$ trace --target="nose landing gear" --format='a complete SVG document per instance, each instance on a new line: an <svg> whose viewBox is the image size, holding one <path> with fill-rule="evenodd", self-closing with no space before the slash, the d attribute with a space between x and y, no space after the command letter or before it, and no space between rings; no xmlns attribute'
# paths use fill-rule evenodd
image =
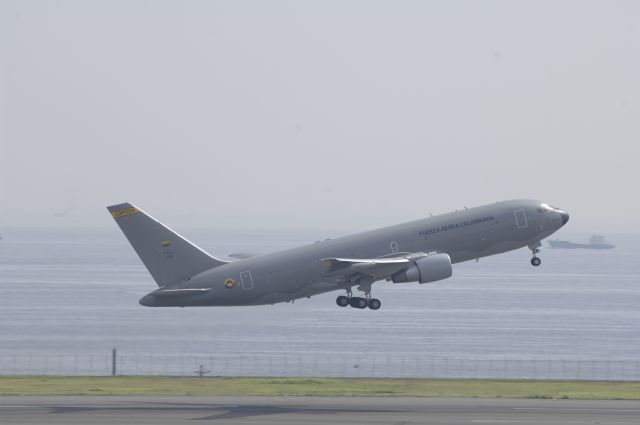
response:
<svg viewBox="0 0 640 425"><path fill-rule="evenodd" d="M534 267L540 266L541 262L541 259L536 254L540 252L540 248L541 244L539 241L531 245L529 245L529 249L530 249L532 253L532 257L530 262L532 266L536 266Z"/></svg>

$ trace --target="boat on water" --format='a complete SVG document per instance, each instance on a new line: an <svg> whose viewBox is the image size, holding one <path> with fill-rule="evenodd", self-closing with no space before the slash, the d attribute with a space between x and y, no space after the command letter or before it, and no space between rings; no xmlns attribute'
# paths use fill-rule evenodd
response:
<svg viewBox="0 0 640 425"><path fill-rule="evenodd" d="M548 240L548 243L551 248L572 249L611 249L615 248L615 245L606 242L603 236L596 235L592 235L588 243L577 243L568 241L558 240Z"/></svg>

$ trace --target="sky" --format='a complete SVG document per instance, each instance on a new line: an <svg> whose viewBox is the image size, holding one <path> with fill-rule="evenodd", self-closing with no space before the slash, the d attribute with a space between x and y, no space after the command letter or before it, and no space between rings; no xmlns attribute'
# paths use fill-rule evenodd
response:
<svg viewBox="0 0 640 425"><path fill-rule="evenodd" d="M640 164L640 1L230 1L0 1L0 227L38 226L105 227L114 225L104 206L129 201L174 228L263 229L295 231L305 229L361 230L417 219L428 215L513 198L536 198L569 211L574 232L638 232Z"/></svg>

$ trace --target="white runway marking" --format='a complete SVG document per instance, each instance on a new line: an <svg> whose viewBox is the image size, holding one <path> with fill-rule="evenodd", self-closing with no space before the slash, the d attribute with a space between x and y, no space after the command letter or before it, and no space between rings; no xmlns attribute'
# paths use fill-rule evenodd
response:
<svg viewBox="0 0 640 425"><path fill-rule="evenodd" d="M0 409L5 408L43 408L43 406L33 405L0 405Z"/></svg>
<svg viewBox="0 0 640 425"><path fill-rule="evenodd" d="M608 409L586 408L562 408L548 407L550 408L544 407L517 407L513 410L534 410L557 411L579 411L602 412L640 412L640 409Z"/></svg>

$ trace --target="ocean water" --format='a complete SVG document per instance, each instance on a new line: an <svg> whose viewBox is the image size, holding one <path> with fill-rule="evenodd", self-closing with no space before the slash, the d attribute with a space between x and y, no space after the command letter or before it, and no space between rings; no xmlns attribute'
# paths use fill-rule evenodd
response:
<svg viewBox="0 0 640 425"><path fill-rule="evenodd" d="M453 278L431 285L376 283L372 291L384 303L379 311L336 307L336 292L274 306L198 308L142 308L137 299L157 287L118 229L3 229L0 244L0 374L42 373L47 374L111 374L112 349L117 348L117 373L190 375L201 366L211 375L310 376L435 376L567 378L640 380L640 236L609 236L617 249L607 251L542 249L542 266L535 268L529 264L530 254L525 249L455 266ZM314 241L312 237L263 233L237 234L195 229L183 233L204 249L220 256L236 251L265 253ZM589 235L572 235L572 239L587 240Z"/></svg>

